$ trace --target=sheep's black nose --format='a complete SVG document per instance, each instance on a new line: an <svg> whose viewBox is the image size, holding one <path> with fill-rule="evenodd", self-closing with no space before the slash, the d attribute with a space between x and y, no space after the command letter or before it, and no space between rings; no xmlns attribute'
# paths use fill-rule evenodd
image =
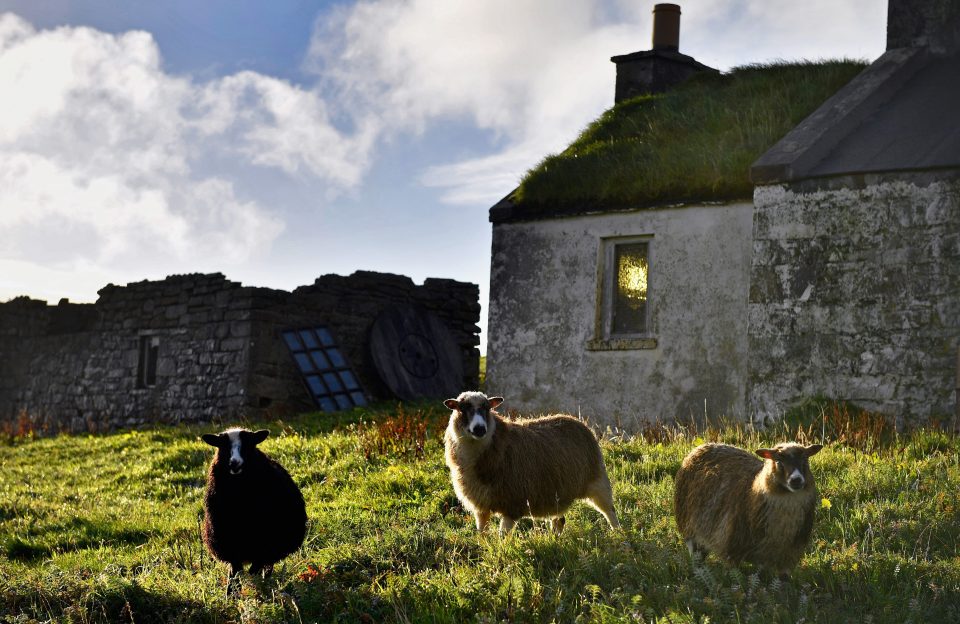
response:
<svg viewBox="0 0 960 624"><path fill-rule="evenodd" d="M476 425L469 431L474 437L479 438L483 437L485 435L487 428L483 425Z"/></svg>
<svg viewBox="0 0 960 624"><path fill-rule="evenodd" d="M239 472L242 465L241 461L231 460L229 463L230 472L235 473Z"/></svg>
<svg viewBox="0 0 960 624"><path fill-rule="evenodd" d="M795 476L790 478L788 482L790 487L794 489L801 489L804 484L804 479L799 476Z"/></svg>

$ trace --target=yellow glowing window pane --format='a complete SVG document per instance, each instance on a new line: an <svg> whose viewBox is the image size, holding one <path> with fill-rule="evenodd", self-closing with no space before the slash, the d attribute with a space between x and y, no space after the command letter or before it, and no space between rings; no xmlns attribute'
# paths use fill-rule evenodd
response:
<svg viewBox="0 0 960 624"><path fill-rule="evenodd" d="M617 244L614 255L615 282L612 305L611 334L634 334L646 332L646 308L648 285L648 265L647 254L648 248L647 243Z"/></svg>
<svg viewBox="0 0 960 624"><path fill-rule="evenodd" d="M623 256L618 269L618 287L620 296L633 301L645 300L647 295L647 264L645 258L634 256Z"/></svg>

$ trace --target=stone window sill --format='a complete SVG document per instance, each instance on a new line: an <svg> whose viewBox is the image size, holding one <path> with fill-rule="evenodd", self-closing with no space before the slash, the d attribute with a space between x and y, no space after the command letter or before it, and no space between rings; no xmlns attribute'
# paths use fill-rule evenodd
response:
<svg viewBox="0 0 960 624"><path fill-rule="evenodd" d="M657 348L657 338L646 337L644 338L625 338L599 339L589 340L586 344L587 351L611 351L634 350L648 350Z"/></svg>

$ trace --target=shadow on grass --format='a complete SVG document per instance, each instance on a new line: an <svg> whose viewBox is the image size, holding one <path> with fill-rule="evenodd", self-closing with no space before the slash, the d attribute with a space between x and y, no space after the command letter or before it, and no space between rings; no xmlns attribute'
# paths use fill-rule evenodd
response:
<svg viewBox="0 0 960 624"><path fill-rule="evenodd" d="M11 535L0 544L0 552L12 560L29 561L49 557L56 553L70 552L103 545L122 545L138 546L147 542L151 536L150 531L125 527L118 527L110 523L97 523L81 518L73 518L65 522L52 526L44 526L42 530L34 529L26 536Z"/></svg>
<svg viewBox="0 0 960 624"><path fill-rule="evenodd" d="M84 585L70 583L65 585L40 588L33 586L21 593L15 595L8 592L0 609L0 616L13 616L76 622L136 622L142 624L178 622L186 624L220 622L231 619L221 606L207 605L202 602L144 588L134 581L115 579L107 587L99 586L92 594Z"/></svg>

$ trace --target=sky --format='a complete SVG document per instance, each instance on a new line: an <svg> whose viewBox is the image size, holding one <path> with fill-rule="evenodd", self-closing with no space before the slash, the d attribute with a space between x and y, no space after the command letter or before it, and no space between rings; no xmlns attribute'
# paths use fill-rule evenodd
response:
<svg viewBox="0 0 960 624"><path fill-rule="evenodd" d="M585 126L613 104L615 72L610 56L649 49L653 2L634 0L362 0L0 0L0 302L22 294L49 301L95 302L99 288L181 273L219 272L242 284L291 290L324 274L371 270L409 275L417 283L430 276L479 283L485 333L491 237L488 208L514 188L527 170L570 143ZM885 46L885 0L699 0L682 4L680 51L721 70L756 62L843 57L874 60Z"/></svg>

